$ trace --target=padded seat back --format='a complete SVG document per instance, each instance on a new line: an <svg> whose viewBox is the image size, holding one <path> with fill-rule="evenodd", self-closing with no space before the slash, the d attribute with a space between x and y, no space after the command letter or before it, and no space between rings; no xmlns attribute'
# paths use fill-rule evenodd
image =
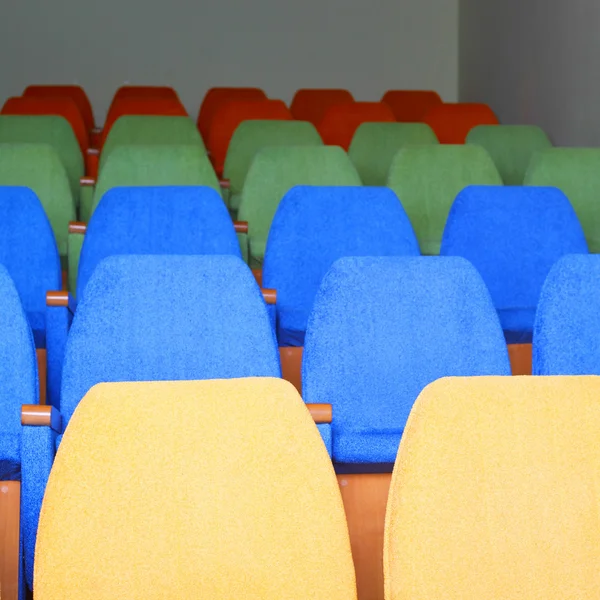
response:
<svg viewBox="0 0 600 600"><path fill-rule="evenodd" d="M94 117L92 107L89 99L85 91L81 86L75 85L29 85L23 92L23 97L39 97L43 98L52 97L67 97L74 100L80 112L85 124L86 129L89 133L94 127Z"/></svg>
<svg viewBox="0 0 600 600"><path fill-rule="evenodd" d="M497 125L499 122L497 117L488 105L476 103L443 103L432 106L423 119L431 127L442 144L464 144L471 129L479 125Z"/></svg>
<svg viewBox="0 0 600 600"><path fill-rule="evenodd" d="M290 110L295 120L310 121L313 125L318 126L328 108L332 105L346 103L353 103L354 99L352 95L348 90L342 89L299 89L295 93L290 106Z"/></svg>
<svg viewBox="0 0 600 600"><path fill-rule="evenodd" d="M415 122L422 122L429 109L442 103L442 100L437 92L433 91L417 90L389 90L383 96L381 101L389 105L395 115L397 121L410 123Z"/></svg>

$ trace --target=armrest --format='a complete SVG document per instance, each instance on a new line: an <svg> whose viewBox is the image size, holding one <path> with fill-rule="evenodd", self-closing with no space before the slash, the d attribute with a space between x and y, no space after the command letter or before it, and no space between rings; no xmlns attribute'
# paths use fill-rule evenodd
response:
<svg viewBox="0 0 600 600"><path fill-rule="evenodd" d="M92 177L84 177L80 178L80 186L83 187L94 187L96 184L96 179Z"/></svg>
<svg viewBox="0 0 600 600"><path fill-rule="evenodd" d="M85 235L87 231L87 224L83 222L71 221L68 226L68 233L73 234L78 234Z"/></svg>
<svg viewBox="0 0 600 600"><path fill-rule="evenodd" d="M62 418L60 412L52 406L46 405L23 405L21 411L21 424L28 426L42 426L49 427L54 431L61 434L61 424Z"/></svg>
<svg viewBox="0 0 600 600"><path fill-rule="evenodd" d="M306 404L311 416L316 424L327 424L332 422L332 404Z"/></svg>
<svg viewBox="0 0 600 600"><path fill-rule="evenodd" d="M91 148L87 148L86 153L89 156L99 156L100 154L100 150L97 148L93 148L89 147Z"/></svg>
<svg viewBox="0 0 600 600"><path fill-rule="evenodd" d="M231 185L230 180L225 178L218 181L221 188L226 189L230 189Z"/></svg>
<svg viewBox="0 0 600 600"><path fill-rule="evenodd" d="M75 314L76 304L74 299L70 293L65 291L49 291L46 295L46 305L50 307L64 307L68 309L71 314Z"/></svg>
<svg viewBox="0 0 600 600"><path fill-rule="evenodd" d="M97 135L102 133L103 129L102 127L95 127L91 130L91 134L92 133Z"/></svg>
<svg viewBox="0 0 600 600"><path fill-rule="evenodd" d="M276 290L273 289L261 288L261 292L266 303L266 304L271 305L275 305L276 303L277 298L277 294Z"/></svg>
<svg viewBox="0 0 600 600"><path fill-rule="evenodd" d="M260 288L261 287L262 289L262 269L252 269L252 272Z"/></svg>
<svg viewBox="0 0 600 600"><path fill-rule="evenodd" d="M237 233L241 233L248 234L249 228L248 222L244 221L234 221L233 225L236 232Z"/></svg>

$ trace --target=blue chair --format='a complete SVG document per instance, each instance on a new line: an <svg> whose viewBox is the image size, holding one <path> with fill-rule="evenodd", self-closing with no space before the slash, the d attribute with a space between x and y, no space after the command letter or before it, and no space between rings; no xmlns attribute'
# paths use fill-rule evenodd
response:
<svg viewBox="0 0 600 600"><path fill-rule="evenodd" d="M541 291L533 334L533 374L538 375L600 375L600 255L569 255L559 260L551 270Z"/></svg>
<svg viewBox="0 0 600 600"><path fill-rule="evenodd" d="M510 369L507 350L500 325L488 291L474 267L462 258L434 257L386 257L382 258L342 258L335 263L322 282L308 323L303 362L303 398L308 403L327 402L332 404L333 413L332 428L333 460L337 463L369 464L394 462L400 440L412 405L423 388L432 381L445 376L510 375Z"/></svg>
<svg viewBox="0 0 600 600"><path fill-rule="evenodd" d="M543 187L514 187L470 186L459 193L450 211L442 240L440 255L464 257L476 267L488 287L508 344L531 343L536 309L542 285L554 263L565 254L588 252L585 236L576 214L567 197L559 189Z"/></svg>
<svg viewBox="0 0 600 600"><path fill-rule="evenodd" d="M261 292L249 268L236 256L131 256L106 257L96 268L86 287L86 292L78 306L68 338L63 373L61 401L62 424L53 427L26 425L23 429L23 450L37 457L37 463L23 476L24 534L27 580L32 585L34 547L40 508L45 486L60 438L79 402L90 388L100 382L220 379L246 377L280 377L279 357L275 337Z"/></svg>
<svg viewBox="0 0 600 600"><path fill-rule="evenodd" d="M348 256L419 256L419 246L411 224L399 200L391 189L376 187L322 187L300 186L291 189L284 197L277 210L269 233L263 267L262 283L265 287L277 290L277 329L279 346L303 346L309 315L321 281L331 266L337 259Z"/></svg>

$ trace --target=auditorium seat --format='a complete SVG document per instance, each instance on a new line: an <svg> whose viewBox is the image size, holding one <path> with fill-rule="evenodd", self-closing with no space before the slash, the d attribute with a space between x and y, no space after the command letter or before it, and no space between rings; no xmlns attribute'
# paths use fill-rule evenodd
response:
<svg viewBox="0 0 600 600"><path fill-rule="evenodd" d="M380 102L354 102L331 105L325 112L317 128L325 144L341 146L344 150L348 150L355 132L360 124L368 122L395 122L395 117L390 107Z"/></svg>
<svg viewBox="0 0 600 600"><path fill-rule="evenodd" d="M136 98L140 97L155 98L161 98L174 99L179 101L179 97L176 91L171 86L143 85L124 85L117 89L113 97L113 102L125 98Z"/></svg>
<svg viewBox="0 0 600 600"><path fill-rule="evenodd" d="M370 123L362 123L356 130L349 148L348 154L360 175L364 185L375 186L382 186L386 185L389 168L396 153L405 146L429 144L438 144L438 140L429 126L421 123Z"/></svg>
<svg viewBox="0 0 600 600"><path fill-rule="evenodd" d="M290 110L295 120L310 121L313 125L318 126L328 108L333 105L345 103L353 103L354 99L352 95L348 90L342 89L328 89L322 88L308 89L298 89L295 93L290 106Z"/></svg>
<svg viewBox="0 0 600 600"><path fill-rule="evenodd" d="M454 378L438 381L424 390L417 401L408 422L397 459L388 503L384 557L386 600L464 600L534 598L553 600L597 598L600 593L600 575L596 567L600 540L598 509L600 502L600 447L597 440L600 427L600 379L589 377L560 377L487 378Z"/></svg>
<svg viewBox="0 0 600 600"><path fill-rule="evenodd" d="M341 148L322 146L281 147L265 148L256 155L247 174L242 193L238 218L249 223L248 243L250 263L254 267L262 264L271 223L280 201L287 192L296 185L341 186L352 186L361 185L360 178L347 155Z"/></svg>
<svg viewBox="0 0 600 600"><path fill-rule="evenodd" d="M257 153L265 147L284 146L322 146L322 141L316 129L311 123L299 121L259 120L243 121L235 131L231 139L224 164L223 175L228 182L229 188L228 206L234 211L238 211L244 182L252 161Z"/></svg>
<svg viewBox="0 0 600 600"><path fill-rule="evenodd" d="M81 600L115 597L158 599L202 597L217 600L244 598L250 600L321 598L331 600L356 600L356 586L347 528L333 469L308 411L291 385L276 379L244 379L233 381L118 383L96 385L83 399L66 432L50 478L41 516L35 568L35 594L46 600L77 596Z"/></svg>
<svg viewBox="0 0 600 600"><path fill-rule="evenodd" d="M502 178L505 185L522 186L527 169L535 152L551 147L552 145L545 132L540 127L528 125L480 125L472 128L467 137L467 143L477 144L485 148L494 162Z"/></svg>
<svg viewBox="0 0 600 600"><path fill-rule="evenodd" d="M422 122L429 109L442 103L442 100L437 92L433 91L419 90L388 90L383 96L381 101L387 104L391 108L395 115L397 121L411 123Z"/></svg>
<svg viewBox="0 0 600 600"><path fill-rule="evenodd" d="M600 148L550 148L536 153L533 157L525 177L525 185L542 186L552 186L560 189L567 195L577 214L584 230L590 252L595 253L600 252L600 204L598 200L600 193Z"/></svg>
<svg viewBox="0 0 600 600"><path fill-rule="evenodd" d="M450 145L431 145L427 146L405 147L397 153L390 167L388 179L388 187L392 188L400 199L414 227L423 254L434 255L439 253L441 239L449 211L458 193L464 188L470 185L501 185L502 181L490 157L484 149L473 145L454 146Z"/></svg>
<svg viewBox="0 0 600 600"><path fill-rule="evenodd" d="M245 121L250 120L292 120L292 116L284 102L280 100L254 100L250 101L244 100L230 100L221 105L214 113L206 141L206 146L210 153L211 160L218 176L222 175L230 142L238 126Z"/></svg>
<svg viewBox="0 0 600 600"><path fill-rule="evenodd" d="M473 127L480 125L498 125L498 118L487 104L469 103L443 103L432 107L424 117L423 121L431 126L441 144L464 144L469 132Z"/></svg>

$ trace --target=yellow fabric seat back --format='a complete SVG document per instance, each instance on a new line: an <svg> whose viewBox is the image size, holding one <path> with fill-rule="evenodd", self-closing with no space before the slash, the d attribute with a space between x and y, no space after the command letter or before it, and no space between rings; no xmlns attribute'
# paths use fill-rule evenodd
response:
<svg viewBox="0 0 600 600"><path fill-rule="evenodd" d="M76 409L59 448L46 491L39 526L34 577L36 599L156 600L168 598L253 599L356 599L355 580L343 508L332 465L311 415L293 386L280 379L252 378L232 380L100 384L91 389Z"/></svg>
<svg viewBox="0 0 600 600"><path fill-rule="evenodd" d="M386 600L501 600L547 600L600 598L600 442L600 377L483 377L442 379L426 387L415 404L403 436L394 471L387 510L384 554L385 594Z"/></svg>

